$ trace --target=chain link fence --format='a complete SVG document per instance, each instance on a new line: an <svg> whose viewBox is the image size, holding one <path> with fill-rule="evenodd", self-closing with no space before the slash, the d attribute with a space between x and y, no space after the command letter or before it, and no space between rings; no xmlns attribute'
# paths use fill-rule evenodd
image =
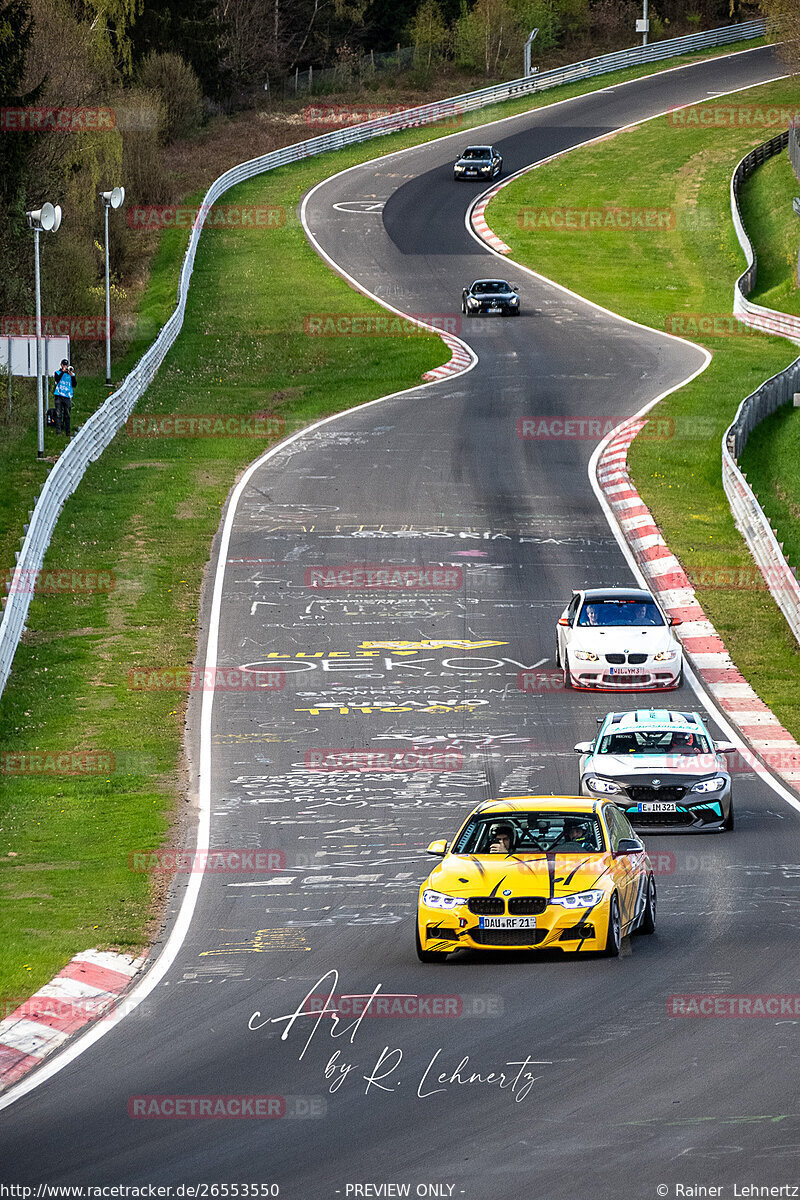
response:
<svg viewBox="0 0 800 1200"><path fill-rule="evenodd" d="M321 94L340 89L346 89L373 79L379 75L411 70L415 60L415 47L399 47L391 52L371 53L345 60L332 67L316 69L310 66L305 70L296 69L294 73L281 81L279 86L284 99L303 94Z"/></svg>

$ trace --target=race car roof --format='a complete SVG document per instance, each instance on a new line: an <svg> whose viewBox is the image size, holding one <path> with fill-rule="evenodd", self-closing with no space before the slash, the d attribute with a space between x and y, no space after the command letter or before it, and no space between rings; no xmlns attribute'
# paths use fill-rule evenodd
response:
<svg viewBox="0 0 800 1200"><path fill-rule="evenodd" d="M650 709L607 714L605 732L610 732L612 727L615 732L634 732L638 731L661 732L705 732L705 727L698 714L660 709Z"/></svg>
<svg viewBox="0 0 800 1200"><path fill-rule="evenodd" d="M476 808L473 815L498 813L509 814L539 810L553 812L580 812L589 814L605 802L602 798L549 795L531 795L487 801Z"/></svg>

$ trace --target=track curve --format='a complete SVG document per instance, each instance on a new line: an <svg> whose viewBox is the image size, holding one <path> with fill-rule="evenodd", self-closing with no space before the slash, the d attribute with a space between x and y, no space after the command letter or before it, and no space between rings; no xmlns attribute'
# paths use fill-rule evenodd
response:
<svg viewBox="0 0 800 1200"><path fill-rule="evenodd" d="M666 1014L673 993L792 993L795 967L785 948L796 940L792 884L799 817L754 777L738 780L737 833L716 838L648 839L648 847L675 859L661 883L659 931L614 961L479 956L428 968L413 958L414 890L429 868L421 849L434 837L450 835L470 806L489 795L574 790L577 771L572 747L616 701L560 691L526 695L515 687L519 669L553 666L553 622L574 585L626 582L630 572L588 483L591 441L523 442L514 433L520 415L625 417L699 367L701 352L603 314L543 282L519 278L525 314L515 321L465 322L464 336L480 358L469 374L355 410L294 440L253 471L230 522L218 663L284 667L288 683L280 693L218 695L212 717L211 846L276 848L286 855L286 868L272 876L207 876L180 955L150 997L95 1046L4 1112L0 1137L5 1176L18 1182L272 1182L301 1200L350 1195L357 1184L409 1184L410 1193L497 1200L536 1193L552 1198L647 1196L675 1181L789 1183L796 1153L795 1025L778 1021L679 1021ZM305 217L324 251L370 291L409 313L453 313L463 282L497 268L464 229L464 210L477 189L452 183L453 141L447 139L353 169L314 189ZM507 171L675 105L776 76L771 52L760 50L673 71L488 126L482 136L501 145ZM311 1022L261 1024L290 1012L334 970L336 993L444 996L446 1016L368 1019L337 1039ZM367 561L464 570L461 586L433 594L323 596L308 589L307 570ZM446 744L462 749L465 769L433 775L319 777L305 765L315 749ZM286 1118L273 1121L150 1121L127 1116L131 1096L211 1093L285 1096ZM527 1061L535 1080L529 1092L459 1079ZM363 642L437 640L488 644L402 651ZM385 202L382 211L344 212L350 200ZM698 706L686 689L669 703Z"/></svg>

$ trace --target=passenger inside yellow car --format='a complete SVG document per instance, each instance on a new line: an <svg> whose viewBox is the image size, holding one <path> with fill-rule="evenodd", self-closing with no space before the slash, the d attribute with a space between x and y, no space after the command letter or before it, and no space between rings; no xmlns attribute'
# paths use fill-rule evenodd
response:
<svg viewBox="0 0 800 1200"><path fill-rule="evenodd" d="M558 853L579 853L585 851L595 852L598 848L594 826L581 821L569 821L565 824L562 838L555 847Z"/></svg>
<svg viewBox="0 0 800 1200"><path fill-rule="evenodd" d="M510 824L504 824L493 827L490 834L490 843L488 849L488 853L502 853L509 854L513 852L515 840L515 832L513 828Z"/></svg>

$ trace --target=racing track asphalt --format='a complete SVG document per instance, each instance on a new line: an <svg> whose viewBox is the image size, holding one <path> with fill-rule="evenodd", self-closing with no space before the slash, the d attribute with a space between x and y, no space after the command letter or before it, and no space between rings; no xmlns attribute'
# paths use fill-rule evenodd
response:
<svg viewBox="0 0 800 1200"><path fill-rule="evenodd" d="M237 507L225 574L219 664L280 664L288 671L283 692L217 694L214 707L211 846L280 848L287 861L279 875L208 875L184 945L165 978L132 1014L78 1058L1 1114L2 1178L24 1183L277 1183L282 1197L333 1200L361 1182L436 1185L464 1200L650 1197L659 1183L791 1183L798 1161L796 1023L773 1020L677 1019L666 1015L669 995L795 993L795 936L798 815L752 775L737 778L737 828L733 835L646 839L662 864L658 933L629 940L619 960L475 955L423 967L412 949L416 888L431 866L423 846L453 832L470 806L490 795L574 790L578 763L572 747L608 708L649 702L556 691L525 695L515 685L520 667L553 668L554 622L575 585L629 583L631 576L586 478L593 441L520 441L516 418L531 415L623 417L701 366L699 351L616 320L492 259L468 236L463 215L478 187L451 181L452 138L358 167L323 184L308 199L307 221L326 253L367 288L408 313L456 313L462 284L485 274L506 274L522 288L521 318L465 322L464 335L481 360L470 373L344 415L296 440L255 471ZM674 105L766 80L780 73L768 49L655 76L503 122L476 135L501 145L507 171ZM331 969L340 972L335 992L458 996L459 1017L373 1018L335 1041L328 1023L248 1029L249 1017L288 1015ZM465 576L458 590L408 594L311 592L306 569L354 562L460 566ZM462 771L376 776L309 772L305 754L318 747L404 747L458 745L465 756ZM134 1120L126 1112L132 1095L257 1094L287 1096L287 1116L279 1120ZM469 1071L499 1071L510 1061L543 1060L528 1095L488 1084L420 1082L430 1061L450 1077L466 1054ZM387 640L490 640L488 647L368 652L362 642ZM383 212L342 212L335 203L385 200ZM336 1067L355 1064L332 1093L324 1068L336 1053ZM699 700L687 687L666 703L696 709Z"/></svg>

